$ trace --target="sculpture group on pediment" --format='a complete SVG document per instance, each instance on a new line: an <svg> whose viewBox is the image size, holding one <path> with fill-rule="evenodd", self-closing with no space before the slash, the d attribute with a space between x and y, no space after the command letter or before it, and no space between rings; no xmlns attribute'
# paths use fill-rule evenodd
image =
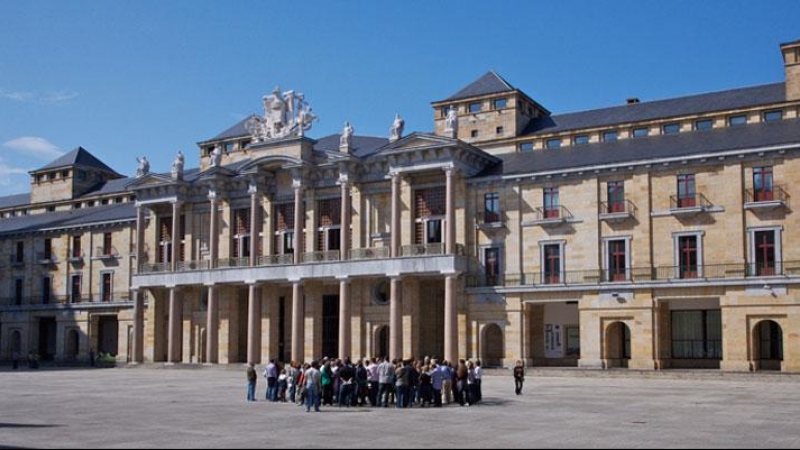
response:
<svg viewBox="0 0 800 450"><path fill-rule="evenodd" d="M318 118L312 111L311 107L303 94L292 91L281 92L280 88L276 87L270 95L265 95L262 100L265 113L263 117L255 116L244 125L256 143L274 139L282 139L292 137L303 137L307 131L311 129L312 125Z"/></svg>

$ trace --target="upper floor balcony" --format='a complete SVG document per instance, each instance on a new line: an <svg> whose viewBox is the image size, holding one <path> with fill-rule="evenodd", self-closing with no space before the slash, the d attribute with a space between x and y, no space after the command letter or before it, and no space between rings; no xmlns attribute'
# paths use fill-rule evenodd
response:
<svg viewBox="0 0 800 450"><path fill-rule="evenodd" d="M119 257L119 253L114 246L98 246L95 250L93 257L93 259L98 260L115 259Z"/></svg>
<svg viewBox="0 0 800 450"><path fill-rule="evenodd" d="M632 219L636 217L637 209L634 203L628 199L624 201L610 202L600 202L599 220L603 221L610 222L621 222Z"/></svg>
<svg viewBox="0 0 800 450"><path fill-rule="evenodd" d="M575 221L575 218L568 208L564 206L552 206L550 207L539 207L534 210L534 220L522 225L548 227L554 227Z"/></svg>
<svg viewBox="0 0 800 450"><path fill-rule="evenodd" d="M692 195L674 195L670 196L670 214L676 217L682 218L685 217L693 217L702 213L709 212L714 206L702 193L696 193Z"/></svg>
<svg viewBox="0 0 800 450"><path fill-rule="evenodd" d="M747 189L745 193L745 201L744 208L747 210L771 210L781 208L788 208L790 197L783 187L779 186L773 186L772 189L763 189L761 190Z"/></svg>
<svg viewBox="0 0 800 450"><path fill-rule="evenodd" d="M678 285L690 283L724 281L745 281L759 279L770 281L786 279L795 279L800 281L800 261L789 261L770 264L758 264L752 263L685 266L638 267L618 270L598 269L575 271L538 272L487 277L482 274L478 275L474 274L468 278L468 286L472 288L494 287L501 288L517 288L521 287L544 288L552 288L576 286L623 285L643 285L648 284Z"/></svg>
<svg viewBox="0 0 800 450"><path fill-rule="evenodd" d="M348 250L349 259L341 259L341 251L309 252L301 255L299 264L295 264L294 254L262 256L255 258L255 265L251 264L250 258L221 259L214 262L207 260L177 262L174 271L171 263L142 264L138 274L134 278L134 286L141 288L163 286L208 284L245 283L254 281L281 282L348 277L370 277L459 273L466 273L469 269L469 260L463 245L457 245L455 254L446 254L445 244L403 246L400 258L392 258L390 249L385 247Z"/></svg>
<svg viewBox="0 0 800 450"><path fill-rule="evenodd" d="M51 251L50 253L46 252L41 252L37 254L36 260L37 264L45 266L50 266L57 265L59 261L55 255Z"/></svg>
<svg viewBox="0 0 800 450"><path fill-rule="evenodd" d="M103 293L92 295L85 294L55 295L42 294L31 296L22 296L16 297L0 298L0 311L36 310L47 309L60 309L82 307L100 307L131 302L132 298L130 292L111 292L107 294Z"/></svg>
<svg viewBox="0 0 800 450"><path fill-rule="evenodd" d="M481 211L477 213L476 220L476 227L480 230L491 230L503 228L505 227L505 219L503 213L492 211Z"/></svg>

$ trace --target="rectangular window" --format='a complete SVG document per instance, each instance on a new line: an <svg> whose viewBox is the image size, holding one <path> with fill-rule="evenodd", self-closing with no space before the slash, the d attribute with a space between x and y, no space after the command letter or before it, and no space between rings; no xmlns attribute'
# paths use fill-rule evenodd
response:
<svg viewBox="0 0 800 450"><path fill-rule="evenodd" d="M567 341L566 355L569 357L580 357L580 326L576 325L569 325L565 327L566 342Z"/></svg>
<svg viewBox="0 0 800 450"><path fill-rule="evenodd" d="M486 283L487 286L497 286L501 284L500 275L500 249L495 247L496 248L488 248L484 249L484 260Z"/></svg>
<svg viewBox="0 0 800 450"><path fill-rule="evenodd" d="M754 235L755 259L755 274L758 276L774 276L778 274L776 270L777 264L777 260L776 231L772 230L755 231Z"/></svg>
<svg viewBox="0 0 800 450"><path fill-rule="evenodd" d="M113 237L112 233L105 233L103 239L103 256L110 256L114 254L113 247Z"/></svg>
<svg viewBox="0 0 800 450"><path fill-rule="evenodd" d="M534 146L532 142L524 142L526 143L521 143L519 146L519 151L524 153L525 152L531 152L534 150Z"/></svg>
<svg viewBox="0 0 800 450"><path fill-rule="evenodd" d="M22 241L18 241L16 245L15 261L18 265L24 263L25 252L24 251L24 242Z"/></svg>
<svg viewBox="0 0 800 450"><path fill-rule="evenodd" d="M772 111L768 111L764 113L763 119L766 123L767 122L779 121L783 119L783 111L781 110L774 110Z"/></svg>
<svg viewBox="0 0 800 450"><path fill-rule="evenodd" d="M602 133L603 142L614 142L618 140L618 132L614 130L610 130L612 131L606 131Z"/></svg>
<svg viewBox="0 0 800 450"><path fill-rule="evenodd" d="M227 153L233 152L235 147L235 144L231 142L229 142L224 144L224 152Z"/></svg>
<svg viewBox="0 0 800 450"><path fill-rule="evenodd" d="M112 301L113 297L113 273L103 273L102 276L101 297L101 301L107 303Z"/></svg>
<svg viewBox="0 0 800 450"><path fill-rule="evenodd" d="M665 124L662 128L662 134L667 135L677 134L680 133L680 124L678 123L672 123L670 124Z"/></svg>
<svg viewBox="0 0 800 450"><path fill-rule="evenodd" d="M698 241L698 236L682 236L678 238L679 276L680 279L693 279L698 278L699 274Z"/></svg>
<svg viewBox="0 0 800 450"><path fill-rule="evenodd" d="M76 236L72 236L72 240L71 257L77 259L82 257L82 240L80 235Z"/></svg>
<svg viewBox="0 0 800 450"><path fill-rule="evenodd" d="M52 279L49 277L43 277L42 280L42 299L41 297L42 304L50 304L52 297Z"/></svg>
<svg viewBox="0 0 800 450"><path fill-rule="evenodd" d="M472 113L477 113L481 111L482 109L482 103L478 102L474 102L476 103L470 103L469 106L469 112Z"/></svg>
<svg viewBox="0 0 800 450"><path fill-rule="evenodd" d="M733 116L729 117L728 122L729 126L737 126L746 125L748 121L748 119L746 115L735 115L737 116Z"/></svg>
<svg viewBox="0 0 800 450"><path fill-rule="evenodd" d="M477 130L472 130L471 133L471 137L473 138L477 138L479 135L479 131Z"/></svg>
<svg viewBox="0 0 800 450"><path fill-rule="evenodd" d="M700 120L695 121L695 130L700 131L713 129L713 121L710 119L704 119Z"/></svg>
<svg viewBox="0 0 800 450"><path fill-rule="evenodd" d="M234 243L233 250L233 258L250 258L251 220L251 210L249 209L238 209L233 211L234 227L234 234L233 239Z"/></svg>
<svg viewBox="0 0 800 450"><path fill-rule="evenodd" d="M426 228L426 244L438 244L443 243L443 220L428 220Z"/></svg>
<svg viewBox="0 0 800 450"><path fill-rule="evenodd" d="M493 109L497 110L506 108L507 106L507 100L506 98L502 98L500 99L495 99L493 102Z"/></svg>
<svg viewBox="0 0 800 450"><path fill-rule="evenodd" d="M497 223L501 222L500 201L500 197L498 193L490 193L485 195L484 212L484 223Z"/></svg>
<svg viewBox="0 0 800 450"><path fill-rule="evenodd" d="M239 147L240 149L244 149L248 147L251 143L251 140L243 140L239 142Z"/></svg>
<svg viewBox="0 0 800 450"><path fill-rule="evenodd" d="M546 148L549 149L557 149L561 147L561 142L562 142L560 138L555 138L551 139L546 140Z"/></svg>
<svg viewBox="0 0 800 450"><path fill-rule="evenodd" d="M607 213L611 214L618 213L622 213L626 211L625 191L624 186L624 181L616 181L612 182L608 182L607 187L608 209Z"/></svg>
<svg viewBox="0 0 800 450"><path fill-rule="evenodd" d="M543 188L544 216L545 219L556 219L560 217L560 196L558 187Z"/></svg>
<svg viewBox="0 0 800 450"><path fill-rule="evenodd" d="M627 243L623 238L619 240L612 240L608 241L607 249L608 253L608 269L609 273L608 277L608 281L615 282L620 282L627 281L628 264Z"/></svg>
<svg viewBox="0 0 800 450"><path fill-rule="evenodd" d="M721 310L702 310L700 311L672 311L671 318L672 357L676 359L713 359L718 360L722 359L722 333Z"/></svg>
<svg viewBox="0 0 800 450"><path fill-rule="evenodd" d="M71 283L70 285L71 289L70 293L71 297L70 299L71 303L80 303L82 300L81 292L82 288L81 277L80 275L73 275L71 278Z"/></svg>
<svg viewBox="0 0 800 450"><path fill-rule="evenodd" d="M501 135L504 134L504 127L502 126L498 126L500 127L496 127L496 133L497 135Z"/></svg>
<svg viewBox="0 0 800 450"><path fill-rule="evenodd" d="M282 240L282 254L287 255L294 254L294 232L287 232L282 235L283 239Z"/></svg>
<svg viewBox="0 0 800 450"><path fill-rule="evenodd" d="M573 138L573 145L584 145L589 143L589 136L587 135L580 135Z"/></svg>
<svg viewBox="0 0 800 450"><path fill-rule="evenodd" d="M754 200L756 202L766 202L774 200L773 169L770 165L763 167L754 167L753 172Z"/></svg>
<svg viewBox="0 0 800 450"><path fill-rule="evenodd" d="M645 127L641 127L643 128L637 128L632 131L632 134L633 138L640 138L647 137L649 134L649 128Z"/></svg>
<svg viewBox="0 0 800 450"><path fill-rule="evenodd" d="M52 260L52 239L45 239L44 244L43 260Z"/></svg>
<svg viewBox="0 0 800 450"><path fill-rule="evenodd" d="M548 244L543 247L543 265L543 284L560 284L562 276L561 271L562 264L561 245L557 244Z"/></svg>
<svg viewBox="0 0 800 450"><path fill-rule="evenodd" d="M688 208L695 207L697 203L696 200L696 189L695 174L687 174L685 175L679 175L677 178L678 199L677 206L679 208Z"/></svg>
<svg viewBox="0 0 800 450"><path fill-rule="evenodd" d="M23 301L24 287L24 279L16 279L15 281L14 300L14 304L18 306L22 305Z"/></svg>

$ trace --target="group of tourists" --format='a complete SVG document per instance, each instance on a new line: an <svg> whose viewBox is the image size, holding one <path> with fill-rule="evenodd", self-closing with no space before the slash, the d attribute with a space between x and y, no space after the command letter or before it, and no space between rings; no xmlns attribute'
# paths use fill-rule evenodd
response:
<svg viewBox="0 0 800 450"><path fill-rule="evenodd" d="M355 407L393 407L400 409L415 407L439 407L452 404L471 406L480 403L483 397L482 388L483 370L480 360L474 361L462 360L456 363L427 358L420 360L392 360L388 358L356 361L325 358L301 365L295 362L282 366L277 360L271 360L266 366L263 373L266 383L266 401L291 403L306 407L306 411L319 411L320 406ZM247 366L247 401L255 403L258 378L256 368L252 363ZM519 384L517 394L521 395L521 382L515 368L515 378ZM523 368L520 361L518 367Z"/></svg>

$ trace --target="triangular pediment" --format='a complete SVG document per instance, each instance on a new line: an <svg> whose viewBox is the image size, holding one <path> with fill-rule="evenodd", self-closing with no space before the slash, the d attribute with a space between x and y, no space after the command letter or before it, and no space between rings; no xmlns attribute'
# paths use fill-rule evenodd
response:
<svg viewBox="0 0 800 450"><path fill-rule="evenodd" d="M446 147L459 146L460 140L429 134L415 133L389 144L380 150L379 154L385 154L400 153L408 151L415 151L423 149L442 147Z"/></svg>
<svg viewBox="0 0 800 450"><path fill-rule="evenodd" d="M137 189L146 188L154 186L158 186L166 184L171 184L175 182L169 175L161 174L149 174L137 179L125 186L129 189Z"/></svg>

